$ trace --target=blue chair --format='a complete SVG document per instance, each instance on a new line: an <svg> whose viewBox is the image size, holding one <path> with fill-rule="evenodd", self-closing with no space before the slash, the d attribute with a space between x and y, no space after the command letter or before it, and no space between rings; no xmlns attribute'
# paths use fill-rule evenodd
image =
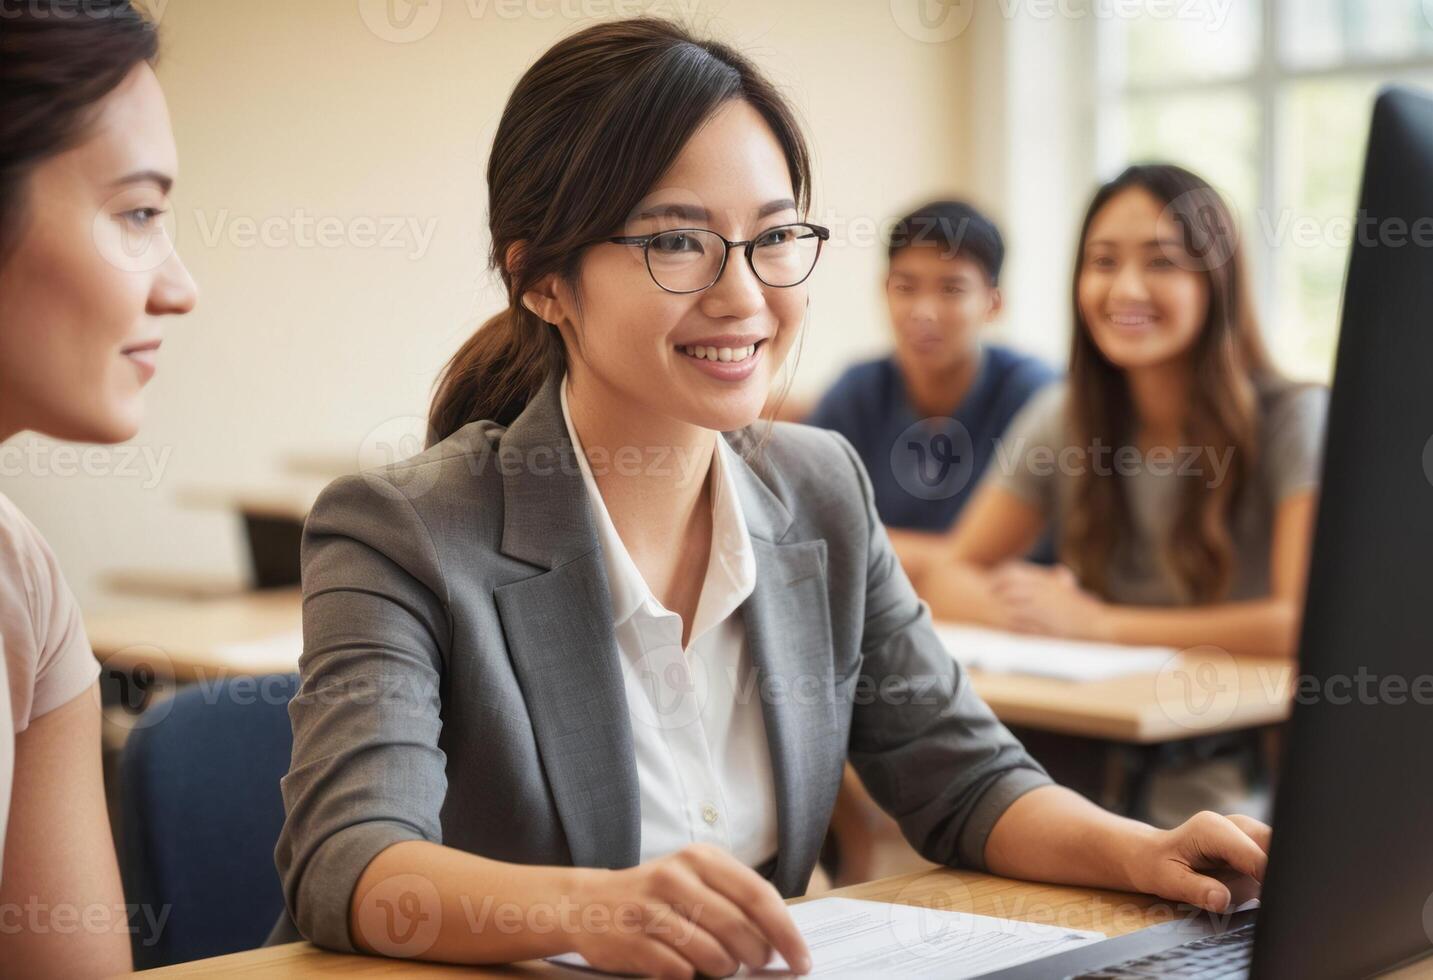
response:
<svg viewBox="0 0 1433 980"><path fill-rule="evenodd" d="M286 706L299 685L296 674L263 677L238 677L182 688L170 702L153 705L140 715L124 746L119 765L121 803L120 860L127 902L141 910L131 915L132 941L136 969L145 969L260 947L285 904L272 855L285 817L279 784L289 767L292 734Z"/></svg>

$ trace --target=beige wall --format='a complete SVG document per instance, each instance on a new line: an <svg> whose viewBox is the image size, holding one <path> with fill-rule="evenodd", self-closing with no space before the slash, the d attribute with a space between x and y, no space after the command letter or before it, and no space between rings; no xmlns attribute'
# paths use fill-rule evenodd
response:
<svg viewBox="0 0 1433 980"><path fill-rule="evenodd" d="M196 314L170 324L143 435L124 453L100 453L76 464L51 456L23 464L28 473L3 477L4 490L42 527L84 602L96 607L112 601L98 588L98 572L121 567L240 574L244 559L237 523L224 513L184 506L178 498L192 486L265 486L279 477L282 454L317 450L357 459L360 446L409 425L425 408L431 382L446 357L500 300L486 271L484 164L496 121L515 77L548 45L598 14L655 5L644 0L432 0L413 23L431 34L404 44L387 39L382 0L154 0L167 42L160 73L171 103L182 165L176 203L178 246L203 290ZM848 360L880 349L885 341L878 223L929 194L964 191L969 162L962 133L969 92L967 38L901 28L886 0L663 0L658 6L752 53L794 97L817 147L817 218L838 231L813 284L813 307L796 385L797 394L814 395ZM404 228L401 248L376 247L364 236L386 234L395 220ZM319 220L333 226L339 245L318 243Z"/></svg>

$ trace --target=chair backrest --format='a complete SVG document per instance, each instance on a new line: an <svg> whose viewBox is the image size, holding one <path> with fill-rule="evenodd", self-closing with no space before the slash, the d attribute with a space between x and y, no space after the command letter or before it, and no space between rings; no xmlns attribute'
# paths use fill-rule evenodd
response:
<svg viewBox="0 0 1433 980"><path fill-rule="evenodd" d="M137 970L260 947L284 904L272 854L285 817L279 783L289 767L292 734L286 705L297 689L297 675L271 675L262 677L237 677L191 685L137 717L120 759L120 857L127 901L131 906L131 936Z"/></svg>

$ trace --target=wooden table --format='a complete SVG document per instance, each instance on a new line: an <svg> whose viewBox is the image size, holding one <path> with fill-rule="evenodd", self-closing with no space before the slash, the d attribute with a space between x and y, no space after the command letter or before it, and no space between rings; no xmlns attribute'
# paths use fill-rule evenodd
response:
<svg viewBox="0 0 1433 980"><path fill-rule="evenodd" d="M287 673L296 671L299 649L293 648L292 654L238 659L225 656L225 648L234 644L254 643L294 633L301 628L301 592L296 588L247 592L237 596L198 601L165 601L140 604L86 616L86 627L95 655L108 669L129 670L146 665L163 676L182 683L229 674Z"/></svg>
<svg viewBox="0 0 1433 980"><path fill-rule="evenodd" d="M976 689L1004 723L1130 744L1155 744L1209 734L1260 727L1284 720L1290 708L1294 670L1290 662L1237 657L1211 648L1201 648L1181 654L1158 672L1103 681L1075 682L1019 675L970 672ZM159 658L180 683L218 674L288 672L296 669L297 649L291 655L237 661L223 655L223 646L291 634L301 627L300 590L279 589L195 602L160 602L88 616L86 622L93 648L100 660L120 669Z"/></svg>
<svg viewBox="0 0 1433 980"><path fill-rule="evenodd" d="M1094 931L1115 937L1186 914L1153 897L1126 893L1023 882L976 873L942 868L882 879L788 901L790 905L819 898L837 896L972 913ZM293 943L132 974L147 977L233 977L281 975L287 978L350 977L362 978L459 975L483 977L590 977L594 974L570 970L539 960L497 968L455 967L326 952L308 943ZM1433 958L1385 975L1406 980L1433 976Z"/></svg>

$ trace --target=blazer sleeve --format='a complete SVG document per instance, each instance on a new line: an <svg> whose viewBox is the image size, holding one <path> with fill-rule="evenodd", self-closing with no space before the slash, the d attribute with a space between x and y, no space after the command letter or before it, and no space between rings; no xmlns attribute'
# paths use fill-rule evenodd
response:
<svg viewBox="0 0 1433 980"><path fill-rule="evenodd" d="M445 756L440 746L440 688L449 636L446 595L432 538L407 496L380 474L345 477L326 488L312 509L303 531L302 554L304 652L300 660L300 687L289 708L293 732L292 766L280 783L287 816L274 854L288 910L301 934L317 945L344 952L355 951L349 932L349 911L354 887L368 863L389 845L413 839L441 843L440 811L446 792Z"/></svg>
<svg viewBox="0 0 1433 980"><path fill-rule="evenodd" d="M873 799L897 820L904 836L924 858L942 864L984 870L985 842L998 819L1021 794L1053 781L972 689L968 677L935 633L928 605L918 597L903 570L873 505L871 482L850 443L833 433L855 469L863 500L868 541L861 673L854 701L848 757Z"/></svg>

